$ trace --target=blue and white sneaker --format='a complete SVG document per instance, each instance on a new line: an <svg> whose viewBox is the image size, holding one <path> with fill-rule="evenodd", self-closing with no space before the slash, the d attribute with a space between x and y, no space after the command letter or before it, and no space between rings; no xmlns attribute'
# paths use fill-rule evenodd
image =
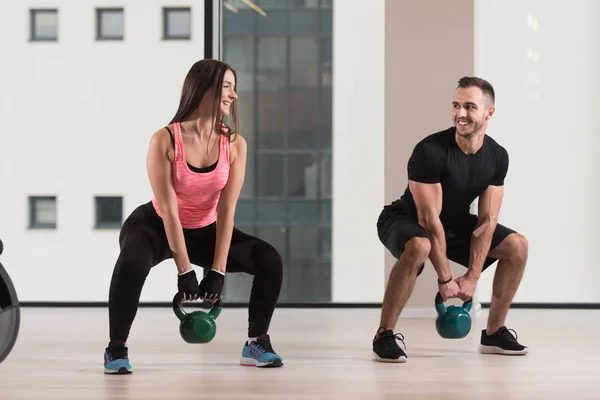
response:
<svg viewBox="0 0 600 400"><path fill-rule="evenodd" d="M131 365L128 358L128 348L122 345L120 346L106 347L104 355L104 374L129 374L133 372Z"/></svg>
<svg viewBox="0 0 600 400"><path fill-rule="evenodd" d="M268 367L279 367L283 366L283 361L281 357L275 353L270 342L270 338L268 334L263 334L258 337L257 340L250 343L246 342L243 348L240 364L245 366Z"/></svg>

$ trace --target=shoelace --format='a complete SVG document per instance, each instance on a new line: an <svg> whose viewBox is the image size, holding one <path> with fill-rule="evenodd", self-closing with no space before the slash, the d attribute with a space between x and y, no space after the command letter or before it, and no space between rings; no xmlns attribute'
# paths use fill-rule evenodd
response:
<svg viewBox="0 0 600 400"><path fill-rule="evenodd" d="M255 343L266 352L273 353L275 353L270 342L261 340L257 340Z"/></svg>
<svg viewBox="0 0 600 400"><path fill-rule="evenodd" d="M109 353L111 357L111 360L122 359L127 359L127 349L123 346L115 346L117 347L113 347L109 348Z"/></svg>
<svg viewBox="0 0 600 400"><path fill-rule="evenodd" d="M394 333L392 337L402 342L403 345L406 350L406 345L404 341L404 337L403 334L399 333Z"/></svg>
<svg viewBox="0 0 600 400"><path fill-rule="evenodd" d="M402 333L394 333L390 335L383 335L383 332L382 335L380 335L378 339L382 339L387 341L391 344L393 340L394 339L399 340L403 345L405 349L407 348L405 343L404 341L404 337Z"/></svg>
<svg viewBox="0 0 600 400"><path fill-rule="evenodd" d="M518 340L518 336L515 330L511 329L506 329L508 328L504 327L500 329L500 335L506 339L512 342L518 343L517 338ZM510 331L514 332L514 335L510 333L512 332Z"/></svg>

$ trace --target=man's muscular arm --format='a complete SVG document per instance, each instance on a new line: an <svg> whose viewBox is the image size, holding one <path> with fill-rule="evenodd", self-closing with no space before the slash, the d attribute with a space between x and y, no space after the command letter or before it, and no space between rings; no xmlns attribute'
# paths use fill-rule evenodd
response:
<svg viewBox="0 0 600 400"><path fill-rule="evenodd" d="M430 236L431 248L429 256L440 281L448 281L451 277L451 272L446 254L446 248L445 233L439 217L441 212L442 204L442 188L440 183L430 184L420 183L409 180L409 187L416 204L419 224L426 232Z"/></svg>
<svg viewBox="0 0 600 400"><path fill-rule="evenodd" d="M478 203L478 223L476 229L474 230L471 242L469 268L465 276L475 280L479 279L484 263L489 253L492 239L497 223L504 192L504 186L489 186L480 197Z"/></svg>

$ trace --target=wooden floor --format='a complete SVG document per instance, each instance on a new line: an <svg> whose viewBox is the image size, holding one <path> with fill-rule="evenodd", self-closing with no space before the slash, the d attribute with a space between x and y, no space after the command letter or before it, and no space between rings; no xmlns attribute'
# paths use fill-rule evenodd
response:
<svg viewBox="0 0 600 400"><path fill-rule="evenodd" d="M481 327L485 325L486 309L476 319L470 336L461 340L443 340L437 336L431 319L400 319L397 330L405 334L409 361L405 364L385 364L371 361L371 340L378 323L379 311L375 309L277 309L274 317L271 334L275 350L284 358L285 366L277 369L260 369L238 365L246 329L247 314L245 309L225 309L220 317L217 337L207 345L188 345L178 335L178 321L170 309L140 309L129 341L130 356L135 373L127 376L104 376L102 367L103 349L107 340L107 314L105 309L43 309L23 308L22 327L17 344L10 356L0 366L0 400L79 399L214 399L442 399L446 400L539 399L584 400L600 398L600 345L599 341L600 311L546 310L510 310L509 326L517 331L520 341L530 347L530 355L514 357L479 354L475 351Z"/></svg>

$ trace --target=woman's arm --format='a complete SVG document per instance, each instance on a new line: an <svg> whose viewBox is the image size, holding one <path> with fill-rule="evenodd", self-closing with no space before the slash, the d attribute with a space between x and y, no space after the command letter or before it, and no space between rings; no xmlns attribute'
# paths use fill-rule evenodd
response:
<svg viewBox="0 0 600 400"><path fill-rule="evenodd" d="M165 129L161 129L153 134L147 155L147 171L151 186L159 207L165 228L167 239L175 261L179 274L188 271L192 269L184 239L183 231L179 217L177 200L172 178L172 162L173 152L169 134Z"/></svg>
<svg viewBox="0 0 600 400"><path fill-rule="evenodd" d="M231 143L230 164L231 162L228 182L221 194L217 208L217 215L216 238L215 253L212 268L224 274L226 270L227 257L229 252L234 224L234 218L237 202L244 182L246 165L247 151L247 145L245 140L241 135L236 135L237 137Z"/></svg>

